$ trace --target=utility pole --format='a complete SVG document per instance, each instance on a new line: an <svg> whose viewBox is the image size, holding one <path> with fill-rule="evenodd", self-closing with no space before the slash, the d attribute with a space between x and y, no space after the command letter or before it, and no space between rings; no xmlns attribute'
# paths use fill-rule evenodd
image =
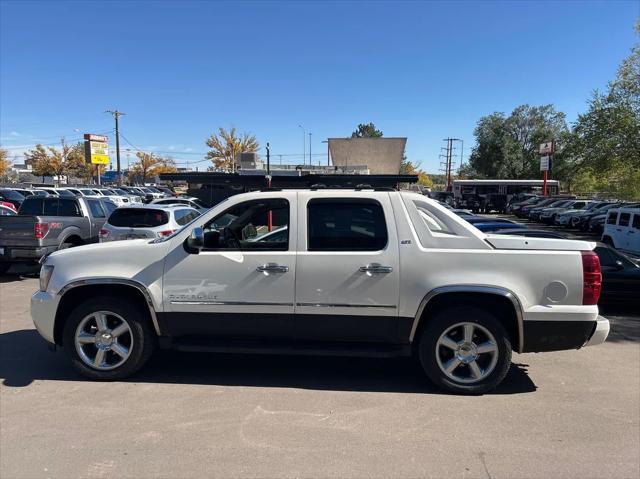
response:
<svg viewBox="0 0 640 479"><path fill-rule="evenodd" d="M115 120L116 147L117 170L118 182L118 186L122 185L121 168L120 156L119 135L119 120L118 122L120 116L125 115L125 113L121 112L117 110L108 110L104 112L113 115Z"/></svg>
<svg viewBox="0 0 640 479"><path fill-rule="evenodd" d="M311 146L312 140L312 134L313 133L309 132L309 149L310 167L312 164L312 153L311 155L312 149L312 144Z"/></svg>

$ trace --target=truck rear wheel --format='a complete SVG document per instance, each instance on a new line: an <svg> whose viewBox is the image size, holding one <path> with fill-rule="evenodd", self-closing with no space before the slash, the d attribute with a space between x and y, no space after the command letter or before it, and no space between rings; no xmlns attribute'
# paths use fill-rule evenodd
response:
<svg viewBox="0 0 640 479"><path fill-rule="evenodd" d="M86 300L73 310L64 326L63 335L63 345L75 369L84 376L96 380L117 380L125 378L137 372L149 359L155 348L156 338L145 311L138 305L133 302L110 296L104 296Z"/></svg>
<svg viewBox="0 0 640 479"><path fill-rule="evenodd" d="M508 335L500 322L493 314L479 307L467 306L457 306L441 310L432 318L424 329L420 339L418 352L420 362L429 379L439 387L458 394L483 394L493 389L502 382L510 367L512 347Z"/></svg>

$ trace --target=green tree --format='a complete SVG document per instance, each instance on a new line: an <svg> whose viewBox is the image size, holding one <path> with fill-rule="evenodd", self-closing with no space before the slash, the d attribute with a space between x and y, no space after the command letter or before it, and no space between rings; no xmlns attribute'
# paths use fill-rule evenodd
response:
<svg viewBox="0 0 640 479"><path fill-rule="evenodd" d="M564 113L556 111L553 105L532 106L528 105L519 105L507 116L499 111L480 118L474 131L476 142L467 165L463 170L463 174L487 178L527 178L539 176L539 162L538 145L547 140L564 138L568 132Z"/></svg>
<svg viewBox="0 0 640 479"><path fill-rule="evenodd" d="M233 168L233 163L238 163L240 154L246 152L253 153L257 152L259 148L259 144L254 136L246 132L241 135L237 134L234 126L228 131L221 127L218 129L218 133L213 133L205 142L211 150L207 153L206 158L212 160L215 167L221 169L229 170Z"/></svg>
<svg viewBox="0 0 640 479"><path fill-rule="evenodd" d="M570 147L575 157L576 169L585 168L594 172L597 176L607 178L603 187L610 192L616 192L623 196L636 198L640 197L640 180L638 173L640 166L640 43L632 48L630 56L621 63L615 79L609 83L606 93L594 92L590 100L587 112L580 115L575 123ZM635 29L640 35L640 20Z"/></svg>
<svg viewBox="0 0 640 479"><path fill-rule="evenodd" d="M371 122L367 124L359 124L356 130L351 134L351 138L378 138L383 136L383 131L376 129L375 125Z"/></svg>

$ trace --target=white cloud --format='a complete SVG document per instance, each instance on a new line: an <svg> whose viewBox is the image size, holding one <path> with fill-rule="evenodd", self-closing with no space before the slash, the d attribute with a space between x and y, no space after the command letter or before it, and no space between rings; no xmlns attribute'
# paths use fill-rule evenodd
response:
<svg viewBox="0 0 640 479"><path fill-rule="evenodd" d="M17 137L22 135L16 131L12 131L8 134L10 134L10 136Z"/></svg>

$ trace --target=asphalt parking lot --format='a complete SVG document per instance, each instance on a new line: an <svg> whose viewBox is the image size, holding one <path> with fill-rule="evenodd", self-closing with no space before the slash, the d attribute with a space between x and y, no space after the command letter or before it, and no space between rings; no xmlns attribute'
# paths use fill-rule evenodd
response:
<svg viewBox="0 0 640 479"><path fill-rule="evenodd" d="M640 466L640 316L613 316L613 332L606 344L577 351L516 355L509 376L496 392L480 397L461 397L439 393L425 381L418 367L410 360L267 357L161 352L134 380L101 384L81 379L71 370L63 351L49 353L33 328L29 315L28 298L37 287L37 278L15 275L0 279L0 478L59 477L465 477L622 477L637 478Z"/></svg>

